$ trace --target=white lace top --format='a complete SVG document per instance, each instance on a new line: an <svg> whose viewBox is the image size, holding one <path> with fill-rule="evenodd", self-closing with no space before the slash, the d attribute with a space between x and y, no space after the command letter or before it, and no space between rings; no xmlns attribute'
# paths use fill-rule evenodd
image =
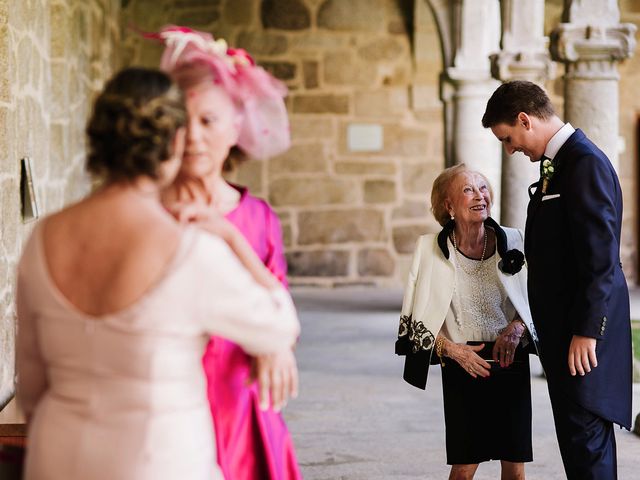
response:
<svg viewBox="0 0 640 480"><path fill-rule="evenodd" d="M456 269L454 289L451 305L442 329L444 334L452 341L458 343L463 343L467 341L495 341L501 330L507 326L509 322L515 318L516 312L498 278L497 267L499 256L495 253L481 262L467 257L456 251L450 241L449 247Z"/></svg>

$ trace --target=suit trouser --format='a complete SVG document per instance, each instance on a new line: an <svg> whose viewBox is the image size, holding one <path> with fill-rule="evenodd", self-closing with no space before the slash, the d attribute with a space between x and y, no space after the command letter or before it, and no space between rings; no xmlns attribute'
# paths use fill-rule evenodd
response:
<svg viewBox="0 0 640 480"><path fill-rule="evenodd" d="M549 386L549 390L558 441L566 475L568 480L616 480L617 476L616 446L613 423L587 410L570 398L560 389Z"/></svg>

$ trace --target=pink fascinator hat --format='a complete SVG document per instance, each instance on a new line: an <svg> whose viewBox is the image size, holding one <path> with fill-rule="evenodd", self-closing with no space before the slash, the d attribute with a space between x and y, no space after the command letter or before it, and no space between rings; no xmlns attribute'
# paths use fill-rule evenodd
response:
<svg viewBox="0 0 640 480"><path fill-rule="evenodd" d="M225 89L238 107L243 117L237 146L251 157L262 159L274 156L284 152L290 147L290 130L284 98L287 94L287 87L257 64L245 50L229 48L226 42L222 39L215 40L211 34L193 30L185 27L169 26L156 33L144 34L145 37L162 41L166 47L162 56L160 68L170 74L187 65L194 64L203 64L211 69L215 83Z"/></svg>

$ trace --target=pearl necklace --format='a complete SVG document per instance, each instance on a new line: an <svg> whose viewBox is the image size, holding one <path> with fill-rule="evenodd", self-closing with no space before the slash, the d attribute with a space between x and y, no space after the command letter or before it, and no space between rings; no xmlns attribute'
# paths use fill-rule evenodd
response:
<svg viewBox="0 0 640 480"><path fill-rule="evenodd" d="M461 253L459 251L454 230L452 230L452 237L454 248L456 255L457 265L468 275L474 275L479 272L483 262L485 258L486 251L488 238L487 230L485 227L484 232L484 242L481 257L474 271L470 272L466 270L460 258Z"/></svg>

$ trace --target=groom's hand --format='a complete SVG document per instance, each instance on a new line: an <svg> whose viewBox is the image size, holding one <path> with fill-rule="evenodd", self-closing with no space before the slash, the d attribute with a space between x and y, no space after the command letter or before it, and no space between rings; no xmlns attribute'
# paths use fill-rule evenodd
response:
<svg viewBox="0 0 640 480"><path fill-rule="evenodd" d="M597 367L596 346L596 339L578 335L574 335L572 338L569 349L568 358L568 364L570 373L573 377L577 373L582 376L591 371L591 368Z"/></svg>

